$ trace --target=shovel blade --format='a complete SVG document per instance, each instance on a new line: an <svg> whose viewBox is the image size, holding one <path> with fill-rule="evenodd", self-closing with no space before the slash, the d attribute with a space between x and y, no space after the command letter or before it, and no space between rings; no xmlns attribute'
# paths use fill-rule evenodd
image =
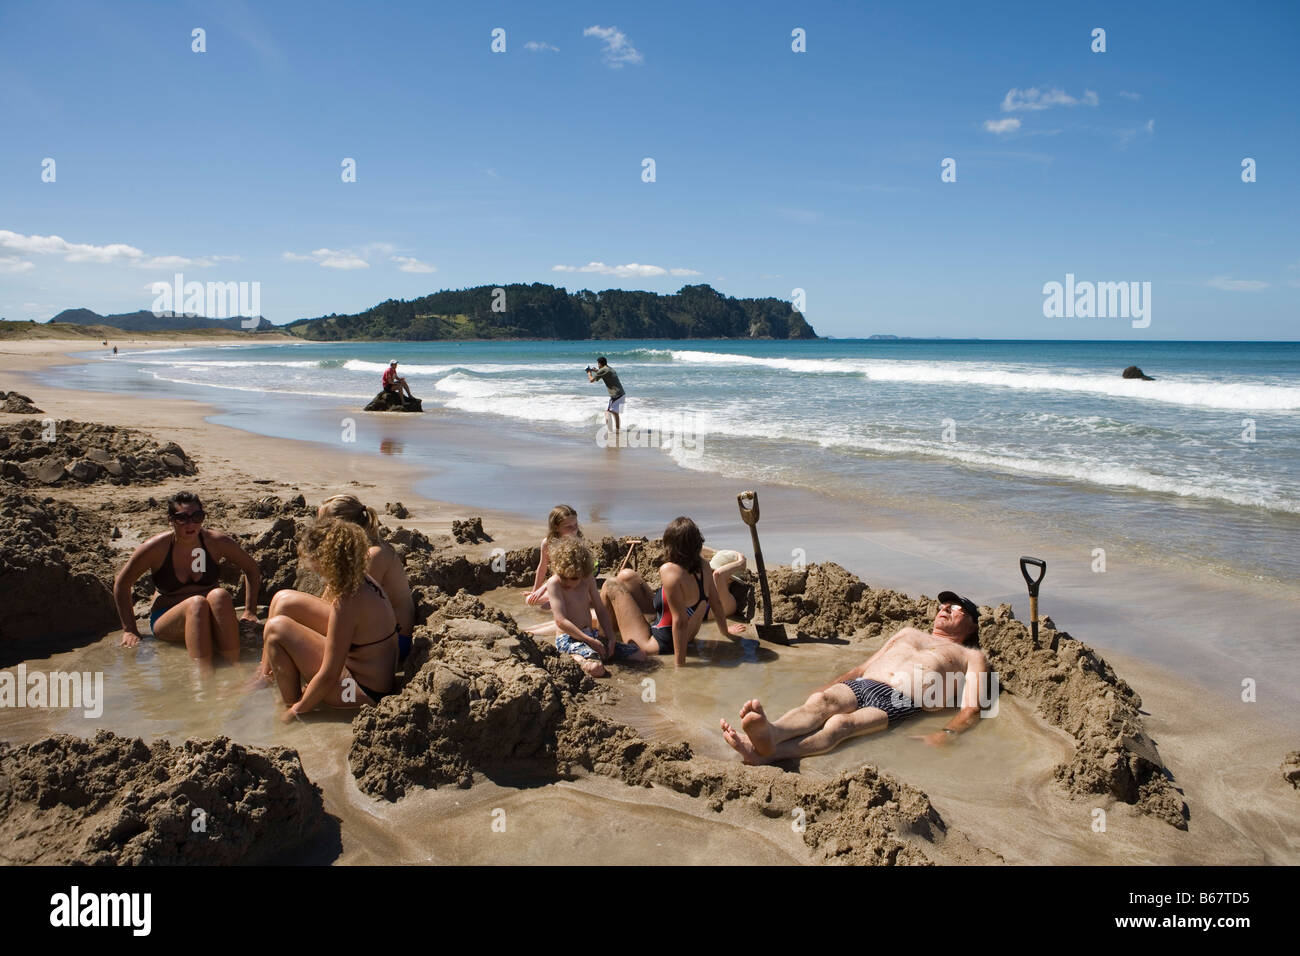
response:
<svg viewBox="0 0 1300 956"><path fill-rule="evenodd" d="M758 624L754 625L759 640L782 645L791 645L791 640L784 624Z"/></svg>

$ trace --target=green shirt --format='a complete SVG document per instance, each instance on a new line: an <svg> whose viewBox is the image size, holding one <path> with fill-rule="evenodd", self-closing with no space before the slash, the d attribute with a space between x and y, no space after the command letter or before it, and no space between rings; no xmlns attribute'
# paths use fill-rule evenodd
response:
<svg viewBox="0 0 1300 956"><path fill-rule="evenodd" d="M624 397L625 393L618 376L611 366L606 365L597 369L593 373L594 380L602 380L606 386L611 400L615 400Z"/></svg>

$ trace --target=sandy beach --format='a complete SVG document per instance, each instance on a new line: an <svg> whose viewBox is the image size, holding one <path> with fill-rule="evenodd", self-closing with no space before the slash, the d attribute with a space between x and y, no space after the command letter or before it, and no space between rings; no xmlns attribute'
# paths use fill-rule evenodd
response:
<svg viewBox="0 0 1300 956"><path fill-rule="evenodd" d="M0 342L0 388L27 394L42 412L0 414L3 428L44 420L107 425L181 448L197 472L123 485L6 483L5 496L29 496L26 507L71 508L107 533L85 565L106 581L138 542L163 529L161 500L182 488L202 495L212 527L242 536L289 573L287 535L328 495L349 491L376 508L418 591L417 651L404 672L405 691L356 716L321 714L285 727L275 689L246 687L258 652L250 632L240 664L200 679L181 649L146 638L136 650L121 649L119 629L51 646L31 637L0 643L0 667L104 673L104 712L94 719L55 708L0 710L0 761L15 780L40 761L21 749L54 733L91 738L98 730L146 742L228 739L234 744L208 745L204 759L250 765L242 749L274 751L261 790L270 819L319 816L319 829L285 836L282 859L326 863L594 863L1295 864L1300 862L1299 790L1283 776L1282 762L1298 743L1289 714L1294 688L1244 704L1239 669L1227 670L1211 646L1176 647L1156 638L1119 643L1126 626L1089 613L1088 597L1059 577L1038 646L1027 637L1024 591L980 568L991 544L977 529L950 535L921 516L892 511L865 533L784 533L772 518L772 556L811 538L808 569L773 567L775 617L813 638L791 647L722 644L703 635L692 666L614 665L612 677L593 682L548 644L520 632L549 618L521 601L545 520L532 498L576 501L587 537L603 543L602 568L618 561L624 535L648 538L637 567L652 576L654 540L673 514L695 514L711 545L749 549L738 521L719 534L737 489L696 473L675 488L657 470L643 480L617 472L625 492L664 520L632 526L585 497L586 489L536 448L517 451L541 490L519 497L505 479L515 450L496 448L471 504L422 495L431 475L401 458L249 433L209 421L219 410L198 403L67 389L47 372L86 344L39 340ZM743 766L716 729L752 696L777 714L876 650L896 625L925 624L944 586L974 594L986 607L982 640L1005 689L999 713L944 749L913 739L943 726L943 714L926 714L902 730L854 740L797 768ZM1227 620L1258 631L1271 613L1267 601L1297 602L1265 588L1249 603L1247 584L1146 579L1117 585L1112 616L1139 621L1174 615L1197 592ZM86 859L82 829L58 835L55 810L43 821L31 795L0 822L0 836L26 835L0 854L7 864ZM774 487L759 489L777 513L812 516L832 505ZM480 516L491 541L456 542L452 521ZM302 774L322 791L317 808L292 759L277 747L295 750ZM168 339L130 343L133 349L184 345ZM506 571L491 571L495 548L505 552ZM385 506L399 501L410 514L398 519ZM104 796L105 819L123 811Z"/></svg>

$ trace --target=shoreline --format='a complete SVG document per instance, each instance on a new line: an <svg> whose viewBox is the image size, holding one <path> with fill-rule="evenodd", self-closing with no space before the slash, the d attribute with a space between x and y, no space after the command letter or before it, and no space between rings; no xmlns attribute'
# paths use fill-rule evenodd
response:
<svg viewBox="0 0 1300 956"><path fill-rule="evenodd" d="M1029 552L1050 562L1039 610L1105 652L1126 654L1173 671L1231 701L1236 680L1223 685L1223 670L1249 677L1273 672L1280 653L1300 663L1295 650L1274 644L1279 608L1300 616L1300 591L1283 582L1223 572L1212 564L1152 563L1158 556L1107 541L1107 574L1093 573L1095 539L1046 520L1025 528L991 521L976 508L932 498L900 501L885 488L868 488L858 501L835 491L728 477L713 471L694 471L652 448L598 450L527 430L511 420L437 408L424 415L357 417L359 439L349 455L402 463L415 478L412 492L447 508L466 508L540 536L544 516L557 500L579 505L585 525L598 533L658 535L672 514L687 510L713 545L749 551L749 536L731 504L741 482L762 492L765 518L760 532L769 555L800 554L808 561L834 561L873 584L910 593L932 593L949 586L991 605L1005 602L1026 613L1026 593L1016 568L1018 556ZM266 401L236 391L220 409L208 404L208 422L261 437L275 431L288 446L303 440L324 453L339 453L338 420L358 410L337 400L321 401L268 392L279 414L267 417ZM1300 687L1282 686L1267 707L1281 720L1287 707L1300 707ZM178 386L172 391L202 396L203 386Z"/></svg>
<svg viewBox="0 0 1300 956"><path fill-rule="evenodd" d="M461 506L421 494L418 488L431 480L420 465L375 454L360 454L319 443L269 437L210 422L221 410L187 400L146 398L52 388L40 380L39 369L70 362L63 343L42 340L31 344L46 347L18 351L28 358L27 368L10 372L23 381L2 383L28 393L51 416L140 428L166 440L175 440L203 465L197 479L141 487L137 491L159 496L174 485L202 486L221 481L220 465L228 464L252 483L269 473L278 477L262 491L292 489L314 502L353 483L361 497L381 511L381 520L391 524L379 498L367 499L367 488L384 499L400 500L414 513L401 524L430 534L447 532L451 519L481 514L495 544L506 548L535 546L544 522L513 511ZM1145 700L1149 726L1191 807L1196 834L1157 839L1151 848L1152 862L1300 861L1300 837L1268 854L1262 850L1271 814L1258 805L1278 798L1264 771L1270 756L1275 767L1293 745L1279 747L1290 731L1280 722L1258 715L1247 723L1230 707L1231 686L1206 699L1206 687L1162 671L1160 663L1144 660L1097 640L1059 592L1053 592L1053 603L1046 610L1075 632L1079 639L1101 651ZM326 807L356 827L360 816L372 815L368 799L357 790L342 753L330 749L345 738L347 723L313 723L310 734L327 738L325 745L306 746L303 759L311 777L326 788ZM925 785L946 817L974 839L997 850L1011 849L1011 859L1034 863L1022 836L1017 849L1015 808L993 808L963 803L949 786L947 794ZM642 804L638 791L610 789L613 783L586 779L548 787L536 799L552 808L544 814L573 812L572 799ZM873 531L874 539L899 555L918 550L916 533L902 520L896 527ZM1232 829L1257 835L1259 855L1242 855L1242 848L1213 848L1214 830L1220 839L1226 831L1206 820L1206 815ZM411 819L418 807L451 809L452 797L442 789L402 800L392 819ZM614 517L583 521L591 536L607 533L658 533L658 529L631 527ZM936 561L931 555L897 570L893 578L919 580ZM349 840L345 833L345 850L337 862L363 862L374 859L371 852ZM708 753L715 744L699 730L674 724L672 730L686 733L692 745ZM939 560L955 578L962 574L960 547ZM254 736L299 746L303 741L285 740L263 729L260 715ZM872 757L872 744L847 752L847 763ZM896 587L884 573L862 574L874 586ZM88 646L98 655L115 651L111 637ZM636 685L630 674L609 686L622 686L624 701ZM753 821L739 821L738 840L757 833ZM493 796L487 787L480 795L477 784L470 802L478 806ZM1088 862L1090 851L1075 846L1073 862ZM900 587L909 593L937 591L947 581L932 587ZM863 548L862 539L852 532L845 534L849 547ZM721 480L704 483L703 477L691 473L692 484L723 485ZM808 561L827 561L826 554L809 552ZM980 603L996 604L1000 594L982 597ZM1056 863L1070 860L1055 851L1050 856ZM1234 770L1224 770L1221 760L1234 760ZM1066 805L1086 814L1082 801ZM678 800L661 797L668 803L681 812ZM0 354L11 350L12 343L0 343ZM531 801L513 794L521 808ZM1241 781L1234 790L1226 785L1231 778ZM918 549L924 552L936 542L927 541ZM861 563L847 568L862 575ZM783 542L784 535L775 532L770 539ZM780 501L780 491L763 491ZM1274 783L1281 787L1280 775L1273 771ZM584 795L581 799L566 795L571 791ZM728 842L728 853L741 852ZM1060 578L1052 584L1065 591ZM158 345L175 346L174 339ZM770 540L765 524L763 541ZM556 811L554 803L569 807Z"/></svg>

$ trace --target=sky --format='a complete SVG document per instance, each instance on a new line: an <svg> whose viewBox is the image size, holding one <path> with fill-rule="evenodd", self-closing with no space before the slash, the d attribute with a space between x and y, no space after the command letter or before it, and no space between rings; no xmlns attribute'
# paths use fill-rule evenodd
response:
<svg viewBox="0 0 1300 956"><path fill-rule="evenodd" d="M802 295L805 316L820 334L1069 339L1300 339L1300 2L1013 3L566 3L551 11L536 3L78 2L0 2L0 317L42 321L75 306L106 314L154 307L154 282L258 282L262 313L276 324L454 288L522 282L669 292L700 282L737 297ZM1045 316L1045 284L1074 282L1150 282L1149 324L1138 329L1127 316ZM1242 182L1245 159L1254 160L1254 182ZM355 161L355 182L344 182L344 160Z"/></svg>

